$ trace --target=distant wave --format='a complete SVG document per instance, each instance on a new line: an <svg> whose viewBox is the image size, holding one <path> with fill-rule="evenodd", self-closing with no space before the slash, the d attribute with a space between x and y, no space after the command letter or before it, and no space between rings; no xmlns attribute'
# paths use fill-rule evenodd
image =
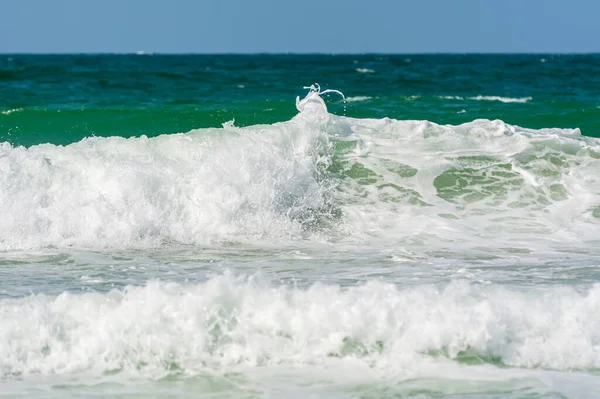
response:
<svg viewBox="0 0 600 399"><path fill-rule="evenodd" d="M498 101L506 103L525 103L533 99L531 98L533 97L513 98L506 97L492 96L480 96L482 95L474 97L470 97L468 98L472 100L485 101Z"/></svg>
<svg viewBox="0 0 600 399"><path fill-rule="evenodd" d="M369 100L373 98L374 97L366 96L355 96L353 97L347 97L346 100L348 102L360 102Z"/></svg>
<svg viewBox="0 0 600 399"><path fill-rule="evenodd" d="M19 112L23 111L23 108L14 108L16 109L12 109L1 111L0 112L0 113L4 115L8 115L12 113Z"/></svg>
<svg viewBox="0 0 600 399"><path fill-rule="evenodd" d="M375 71L376 70L365 68L356 68L356 71L360 73L374 73Z"/></svg>
<svg viewBox="0 0 600 399"><path fill-rule="evenodd" d="M458 100L465 100L465 99L477 101L499 101L505 103L525 103L532 100L532 97L513 98L509 97L493 96L484 96L481 95L472 97L452 96L437 96L441 99Z"/></svg>

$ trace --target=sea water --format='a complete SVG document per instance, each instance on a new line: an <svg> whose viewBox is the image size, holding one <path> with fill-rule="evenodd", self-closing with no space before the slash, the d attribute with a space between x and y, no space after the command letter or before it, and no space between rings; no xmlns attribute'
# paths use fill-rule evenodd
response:
<svg viewBox="0 0 600 399"><path fill-rule="evenodd" d="M415 56L156 56L152 55L58 56L7 55L1 60L0 174L0 390L5 397L98 397L569 398L600 396L600 152L598 56ZM344 95L301 87L318 79L325 89L339 89Z"/></svg>

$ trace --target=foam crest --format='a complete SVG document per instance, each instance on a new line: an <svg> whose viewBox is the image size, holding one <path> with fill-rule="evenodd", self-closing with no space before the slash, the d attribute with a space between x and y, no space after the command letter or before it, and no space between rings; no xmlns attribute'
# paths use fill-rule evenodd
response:
<svg viewBox="0 0 600 399"><path fill-rule="evenodd" d="M366 96L353 96L346 98L347 103L348 102L361 102L370 100L374 97Z"/></svg>
<svg viewBox="0 0 600 399"><path fill-rule="evenodd" d="M257 276L248 279L225 274L200 284L186 285L153 281L142 287L130 287L105 293L42 295L0 301L0 371L4 377L19 375L88 372L96 374L124 371L157 378L173 374L196 375L209 372L278 365L318 365L337 367L347 358L385 375L405 376L424 362L452 362L462 364L489 364L531 368L570 369L594 369L600 367L600 322L596 316L600 310L600 286L596 285L584 294L567 288L553 288L531 293L509 290L496 286L477 286L454 282L444 286L422 286L406 289L378 282L350 288L320 284L304 289L274 285Z"/></svg>
<svg viewBox="0 0 600 399"><path fill-rule="evenodd" d="M16 109L11 109L0 111L0 114L5 115L9 115L16 112L22 112L23 110L23 108L14 108Z"/></svg>
<svg viewBox="0 0 600 399"><path fill-rule="evenodd" d="M315 114L327 114L327 108L323 99L321 96L330 93L334 93L339 95L346 101L344 94L338 90L330 89L322 91L321 90L320 84L316 83L310 86L305 86L304 89L308 89L309 91L304 99L300 100L298 95L296 99L296 109L300 112Z"/></svg>
<svg viewBox="0 0 600 399"><path fill-rule="evenodd" d="M522 97L518 98L495 96L489 96L477 95L479 96L467 97L465 99L476 101L497 101L505 103L526 103L532 100L532 97ZM441 99L454 100L464 100L466 97L458 96L452 96L446 95L448 96L437 96Z"/></svg>
<svg viewBox="0 0 600 399"><path fill-rule="evenodd" d="M525 103L532 100L532 97L514 98L509 97L491 96L486 96L478 95L480 96L470 97L468 98L472 100L483 101L499 101L505 103Z"/></svg>
<svg viewBox="0 0 600 399"><path fill-rule="evenodd" d="M49 246L110 247L152 246L167 242L200 243L246 236L294 236L303 234L303 223L308 223L325 206L327 185L319 183L320 170L327 161L327 139L317 127L299 119L290 123L239 129L229 126L222 129L203 129L185 134L167 135L154 138L90 138L65 147L47 144L25 148L0 143L0 208L3 214L0 220L0 249L17 249Z"/></svg>

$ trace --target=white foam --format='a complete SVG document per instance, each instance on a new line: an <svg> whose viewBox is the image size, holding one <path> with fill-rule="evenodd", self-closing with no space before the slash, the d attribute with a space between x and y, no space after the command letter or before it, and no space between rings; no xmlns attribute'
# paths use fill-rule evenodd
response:
<svg viewBox="0 0 600 399"><path fill-rule="evenodd" d="M347 97L346 100L348 102L361 102L369 100L373 98L374 97L366 96L350 96L352 97Z"/></svg>
<svg viewBox="0 0 600 399"><path fill-rule="evenodd" d="M19 112L23 111L23 108L14 108L16 109L12 109L1 111L0 113L4 115L8 115L12 113Z"/></svg>
<svg viewBox="0 0 600 399"><path fill-rule="evenodd" d="M356 71L360 73L375 73L375 70L367 68L356 68Z"/></svg>
<svg viewBox="0 0 600 399"><path fill-rule="evenodd" d="M464 98L465 97L457 96L437 96L437 98L444 99L459 100L463 100Z"/></svg>
<svg viewBox="0 0 600 399"><path fill-rule="evenodd" d="M108 247L153 246L172 241L187 243L206 243L217 240L266 235L273 237L295 236L302 233L297 217L301 217L304 210L317 209L324 205L326 186L317 181L322 162L320 152L325 151L326 141L318 129L299 120L291 123L248 128L241 130L228 125L222 129L205 129L184 134L168 135L152 138L89 138L65 147L47 144L25 148L0 143L0 205L3 215L0 219L0 249L40 248L45 246Z"/></svg>
<svg viewBox="0 0 600 399"><path fill-rule="evenodd" d="M507 97L493 96L483 96L480 95L475 97L470 97L468 98L472 100L483 101L499 101L505 103L524 103L528 102L532 100L532 97L514 98Z"/></svg>
<svg viewBox="0 0 600 399"><path fill-rule="evenodd" d="M505 103L525 103L531 101L533 97L512 98L508 97L492 96L484 96L480 95L478 96L468 97L466 98L470 100L481 101L499 101ZM464 100L466 97L459 96L453 96L447 95L449 96L437 96L441 99L456 100Z"/></svg>
<svg viewBox="0 0 600 399"><path fill-rule="evenodd" d="M346 181L342 192L346 221L354 236L370 240L373 236L389 238L389 245L414 243L435 248L449 245L468 253L470 249L464 244L487 248L498 245L512 246L520 242L539 250L567 243L578 246L600 233L599 219L589 217L589 211L599 205L597 196L600 191L600 161L590 153L600 151L600 140L582 137L578 129L553 129L531 130L509 125L501 121L478 120L458 126L441 126L430 122L381 120L347 120L350 126L344 140L355 143L353 150L337 156L346 160L349 166L356 165L365 177ZM453 215L450 219L438 216L442 214ZM355 200L357 192L364 199Z"/></svg>
<svg viewBox="0 0 600 399"><path fill-rule="evenodd" d="M442 286L423 286L401 289L389 284L374 282L352 288L318 284L305 289L274 285L258 276L247 279L226 274L199 284L183 285L153 281L142 287L130 287L105 293L42 295L0 300L0 373L5 376L19 374L67 374L85 371L97 375L114 369L156 378L171 374L197 375L212 371L226 372L250 367L318 365L337 367L347 364L344 358L386 377L409 377L426 364L462 361L497 363L518 367L557 369L597 369L600 365L600 284L581 294L569 288L550 288L530 293L511 290L492 285L478 286L455 282Z"/></svg>

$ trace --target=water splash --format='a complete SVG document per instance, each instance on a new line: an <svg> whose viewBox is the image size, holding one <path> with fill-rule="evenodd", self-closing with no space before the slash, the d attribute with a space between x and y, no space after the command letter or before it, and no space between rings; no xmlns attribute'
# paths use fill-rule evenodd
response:
<svg viewBox="0 0 600 399"><path fill-rule="evenodd" d="M344 104L344 115L346 110L346 99L343 93L337 90L333 89L328 89L321 92L320 84L316 83L310 86L305 86L302 88L310 90L304 99L300 100L300 96L297 96L296 101L296 107L299 112L305 112L309 111L318 112L327 112L327 108L323 99L321 96L328 93L334 93L338 94L343 98Z"/></svg>

